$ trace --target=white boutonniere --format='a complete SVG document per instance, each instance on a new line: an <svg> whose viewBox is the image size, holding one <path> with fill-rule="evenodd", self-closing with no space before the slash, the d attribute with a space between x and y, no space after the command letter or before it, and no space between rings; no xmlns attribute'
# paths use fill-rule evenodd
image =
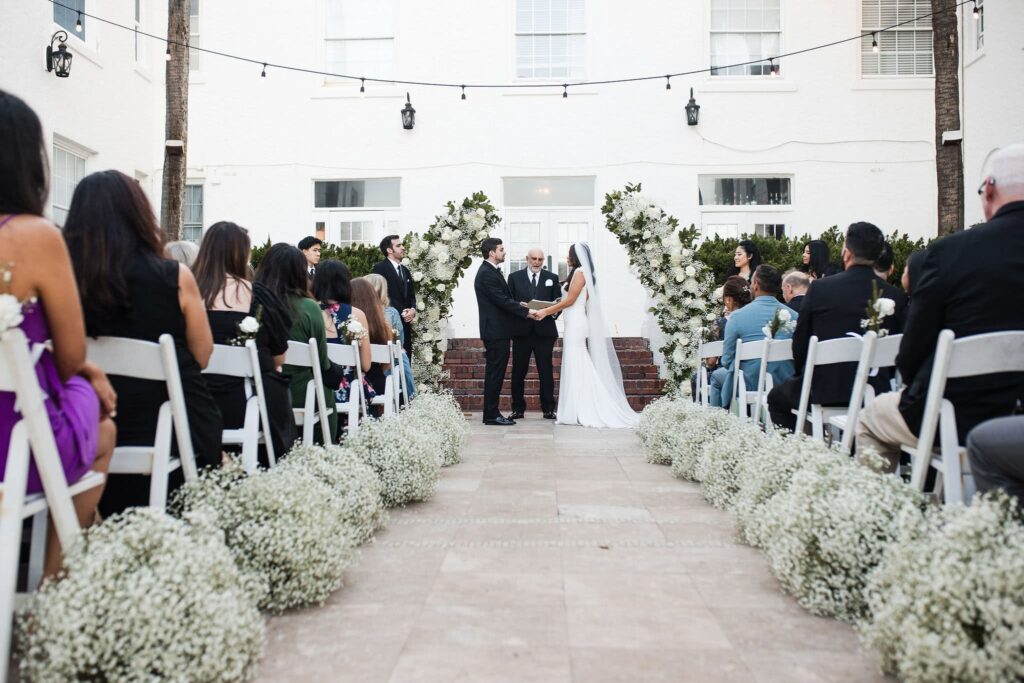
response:
<svg viewBox="0 0 1024 683"><path fill-rule="evenodd" d="M553 280L549 278L545 282L545 286L549 286L547 287L553 286Z"/></svg>
<svg viewBox="0 0 1024 683"><path fill-rule="evenodd" d="M23 320L23 311L22 304L14 295L6 294L0 294L0 334L14 328L19 326Z"/></svg>

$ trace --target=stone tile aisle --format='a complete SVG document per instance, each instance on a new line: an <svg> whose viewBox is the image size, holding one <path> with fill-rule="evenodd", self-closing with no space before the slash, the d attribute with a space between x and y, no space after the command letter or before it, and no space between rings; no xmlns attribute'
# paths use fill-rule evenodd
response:
<svg viewBox="0 0 1024 683"><path fill-rule="evenodd" d="M703 502L698 486L672 478L667 468L646 464L636 434L558 426L532 417L511 428L483 427L475 415L463 464L444 470L435 500L392 512L390 527L362 552L362 560L346 575L346 585L325 606L272 618L258 681L459 682L754 681L766 683L882 681L874 659L860 653L851 627L808 614L781 592L759 552L734 542L730 517Z"/></svg>

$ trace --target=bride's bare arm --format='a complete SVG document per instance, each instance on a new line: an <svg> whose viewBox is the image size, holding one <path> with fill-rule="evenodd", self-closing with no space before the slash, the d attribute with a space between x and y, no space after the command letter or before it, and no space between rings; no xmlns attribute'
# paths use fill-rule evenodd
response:
<svg viewBox="0 0 1024 683"><path fill-rule="evenodd" d="M538 320L546 317L557 313L573 305L583 290L585 285L585 278L583 272L578 270L574 275L566 295L562 300L552 306L537 311Z"/></svg>

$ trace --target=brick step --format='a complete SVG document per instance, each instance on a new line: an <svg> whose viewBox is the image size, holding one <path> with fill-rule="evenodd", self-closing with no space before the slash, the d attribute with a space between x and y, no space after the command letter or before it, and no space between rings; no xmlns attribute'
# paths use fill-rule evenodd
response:
<svg viewBox="0 0 1024 683"><path fill-rule="evenodd" d="M615 337L613 342L616 349L638 349L645 350L649 348L647 339L640 337ZM448 340L448 351L473 349L482 351L484 347L482 340L469 338L458 338ZM556 348L561 348L562 340L560 338L556 340Z"/></svg>
<svg viewBox="0 0 1024 683"><path fill-rule="evenodd" d="M625 379L622 384L627 395L660 395L662 390L663 382L657 379L651 379L633 380ZM446 386L456 395L483 394L485 379L451 379L446 382ZM524 391L528 394L538 392L540 383L538 379L527 378L524 383ZM506 393L510 392L510 388L507 382L504 388Z"/></svg>
<svg viewBox="0 0 1024 683"><path fill-rule="evenodd" d="M470 350L463 349L446 351L444 365L470 365L484 362L484 349ZM638 364L649 364L653 362L653 353L649 350L630 349L628 350L617 350L616 354L621 365ZM553 354L553 359L560 363L561 349L556 349Z"/></svg>
<svg viewBox="0 0 1024 683"><path fill-rule="evenodd" d="M481 412L483 408L483 396L456 396L457 401L464 412ZM636 411L640 411L652 402L654 397L637 397L631 396L626 398L630 406ZM539 397L527 395L525 398L528 412L539 412L541 409ZM511 401L509 396L502 396L500 400L500 410L507 415L511 410Z"/></svg>
<svg viewBox="0 0 1024 683"><path fill-rule="evenodd" d="M482 363L476 365L464 364L452 365L443 367L452 379L483 379L486 375L486 366ZM651 364L647 365L621 365L623 379L656 379L660 375L657 365ZM553 376L556 381L560 378L560 368L559 364L554 364L552 370ZM536 377L537 371L535 364L531 363L527 373L527 377L532 376ZM511 362L505 374L506 379L511 379Z"/></svg>

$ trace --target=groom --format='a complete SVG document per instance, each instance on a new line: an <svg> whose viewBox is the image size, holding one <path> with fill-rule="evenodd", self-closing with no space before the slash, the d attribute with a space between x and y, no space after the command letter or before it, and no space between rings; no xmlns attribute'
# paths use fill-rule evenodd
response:
<svg viewBox="0 0 1024 683"><path fill-rule="evenodd" d="M515 425L514 421L501 415L499 411L499 401L510 353L510 342L513 326L517 319L532 317L529 311L512 298L506 282L500 270L500 265L505 259L505 249L500 238L486 238L482 244L481 251L485 261L481 264L475 279L475 290L478 302L480 334L486 348L486 369L484 395L483 424L488 425Z"/></svg>

